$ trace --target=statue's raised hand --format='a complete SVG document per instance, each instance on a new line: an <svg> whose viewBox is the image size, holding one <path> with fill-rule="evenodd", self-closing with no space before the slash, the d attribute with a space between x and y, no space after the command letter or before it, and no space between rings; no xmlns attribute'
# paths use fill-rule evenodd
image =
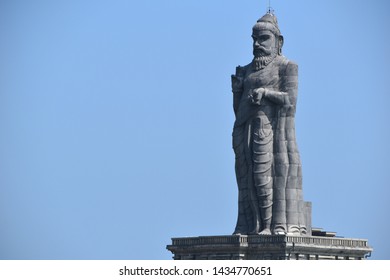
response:
<svg viewBox="0 0 390 280"><path fill-rule="evenodd" d="M261 101L265 93L265 89L263 88L259 88L252 90L252 91L250 95L251 100L252 104L260 105L261 103Z"/></svg>

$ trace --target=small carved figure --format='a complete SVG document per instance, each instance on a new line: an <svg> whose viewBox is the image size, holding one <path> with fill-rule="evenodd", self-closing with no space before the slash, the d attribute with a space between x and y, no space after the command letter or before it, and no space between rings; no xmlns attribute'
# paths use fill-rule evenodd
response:
<svg viewBox="0 0 390 280"><path fill-rule="evenodd" d="M236 118L233 131L233 147L235 154L235 168L239 194L237 223L234 234L291 234L306 235L304 204L303 200L301 163L295 135L295 116L298 88L298 65L282 56L283 37L279 29L276 16L269 12L257 21L252 30L253 46L254 57L251 63L243 67L237 66L235 75L232 76L233 106Z"/></svg>

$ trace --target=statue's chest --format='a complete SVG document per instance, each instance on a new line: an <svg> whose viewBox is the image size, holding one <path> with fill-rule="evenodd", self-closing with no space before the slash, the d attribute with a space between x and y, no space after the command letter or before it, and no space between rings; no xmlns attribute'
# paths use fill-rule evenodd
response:
<svg viewBox="0 0 390 280"><path fill-rule="evenodd" d="M267 67L263 69L255 72L253 71L248 74L245 78L244 83L244 88L248 90L249 89L253 89L262 87L269 88L278 89L279 87L279 80L280 82L278 67Z"/></svg>

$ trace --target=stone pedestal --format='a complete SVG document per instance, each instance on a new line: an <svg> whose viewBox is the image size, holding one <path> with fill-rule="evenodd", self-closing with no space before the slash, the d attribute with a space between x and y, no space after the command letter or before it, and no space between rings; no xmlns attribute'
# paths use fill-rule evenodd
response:
<svg viewBox="0 0 390 280"><path fill-rule="evenodd" d="M334 260L359 260L364 259L371 254L372 248L368 246L368 240L331 237L305 236L275 235L265 236L251 236L242 235L240 236L231 235L227 236L208 236L194 237L172 238L172 245L168 245L167 249L173 253L173 259L178 260L321 260L325 259Z"/></svg>

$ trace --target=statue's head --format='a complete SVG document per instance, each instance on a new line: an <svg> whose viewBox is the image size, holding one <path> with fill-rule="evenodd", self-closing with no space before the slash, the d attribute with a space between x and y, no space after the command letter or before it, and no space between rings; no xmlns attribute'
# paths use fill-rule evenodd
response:
<svg viewBox="0 0 390 280"><path fill-rule="evenodd" d="M281 55L283 43L283 37L280 32L278 25L277 19L275 15L270 13L268 13L261 18L257 22L253 27L252 31L253 45L253 53L258 64L257 68L262 68L269 64L277 55Z"/></svg>

